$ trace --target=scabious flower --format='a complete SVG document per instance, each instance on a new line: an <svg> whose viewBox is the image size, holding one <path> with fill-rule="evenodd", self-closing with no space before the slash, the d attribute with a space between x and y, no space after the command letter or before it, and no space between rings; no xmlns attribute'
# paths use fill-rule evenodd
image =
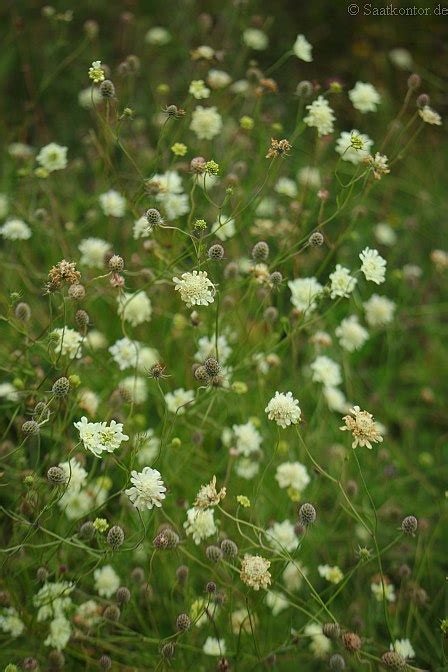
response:
<svg viewBox="0 0 448 672"><path fill-rule="evenodd" d="M386 246L393 246L397 241L397 235L393 228L386 222L380 222L375 226L374 231L375 237L378 242Z"/></svg>
<svg viewBox="0 0 448 672"><path fill-rule="evenodd" d="M310 482L310 477L305 466L299 462L284 462L277 467L275 478L278 483L280 488L290 488L297 493L301 493Z"/></svg>
<svg viewBox="0 0 448 672"><path fill-rule="evenodd" d="M409 639L396 639L393 644L390 644L390 650L400 654L404 659L411 659L415 657L415 652Z"/></svg>
<svg viewBox="0 0 448 672"><path fill-rule="evenodd" d="M255 622L258 626L258 620L254 614L249 615L247 608L242 607L242 608L237 609L231 613L231 624L232 630L235 635L239 635L241 633L247 634L251 634L253 626L254 628Z"/></svg>
<svg viewBox="0 0 448 672"><path fill-rule="evenodd" d="M433 125L438 125L438 126L442 125L442 119L440 115L434 110L430 106L426 105L423 108L419 110L419 114L422 120L426 123Z"/></svg>
<svg viewBox="0 0 448 672"><path fill-rule="evenodd" d="M212 89L220 89L224 88L229 85L232 80L229 74L224 71L216 69L210 69L207 76L207 82Z"/></svg>
<svg viewBox="0 0 448 672"><path fill-rule="evenodd" d="M140 350L139 344L135 341L133 341L126 337L117 340L113 345L109 347L109 351L115 361L121 370L131 367L134 368L137 366Z"/></svg>
<svg viewBox="0 0 448 672"><path fill-rule="evenodd" d="M114 594L121 584L120 578L114 569L111 565L106 565L94 571L95 589L101 597L109 598Z"/></svg>
<svg viewBox="0 0 448 672"><path fill-rule="evenodd" d="M298 542L294 526L289 520L285 520L282 522L276 522L267 530L266 535L271 545L275 548L291 552L296 549Z"/></svg>
<svg viewBox="0 0 448 672"><path fill-rule="evenodd" d="M37 162L46 170L50 173L59 170L66 168L67 164L67 154L68 148L53 142L42 148L36 158Z"/></svg>
<svg viewBox="0 0 448 672"><path fill-rule="evenodd" d="M380 256L377 250L366 247L359 255L362 263L361 270L367 280L374 282L377 284L381 284L385 281L386 263L385 259Z"/></svg>
<svg viewBox="0 0 448 672"><path fill-rule="evenodd" d="M245 554L241 565L240 578L244 583L256 591L260 590L260 588L265 589L271 584L271 576L269 569L271 562L259 555L255 555Z"/></svg>
<svg viewBox="0 0 448 672"><path fill-rule="evenodd" d="M58 466L64 471L66 478L65 484L66 488L66 491L79 491L86 482L87 478L87 472L77 459L73 457L69 461L61 463Z"/></svg>
<svg viewBox="0 0 448 672"><path fill-rule="evenodd" d="M369 326L374 327L380 327L389 324L393 319L395 308L395 303L386 297L375 294L373 294L368 301L364 302L363 307L364 307L366 320Z"/></svg>
<svg viewBox="0 0 448 672"><path fill-rule="evenodd" d="M194 270L193 272L186 272L181 275L181 280L177 277L172 277L175 284L175 290L179 291L181 298L189 308L196 305L207 305L214 302L214 285L208 277L207 272Z"/></svg>
<svg viewBox="0 0 448 672"><path fill-rule="evenodd" d="M105 73L101 66L101 60L96 60L98 61L93 61L91 66L88 72L89 77L95 84L99 84L105 80Z"/></svg>
<svg viewBox="0 0 448 672"><path fill-rule="evenodd" d="M325 565L318 565L318 572L321 577L324 578L331 583L338 584L343 578L343 574L338 566L331 566L327 564Z"/></svg>
<svg viewBox="0 0 448 672"><path fill-rule="evenodd" d="M2 398L12 402L18 401L20 397L19 392L14 385L9 382L0 383L0 399Z"/></svg>
<svg viewBox="0 0 448 672"><path fill-rule="evenodd" d="M8 219L0 228L0 235L7 240L26 240L30 238L32 234L31 230L27 224L23 220L17 219Z"/></svg>
<svg viewBox="0 0 448 672"><path fill-rule="evenodd" d="M327 404L330 410L338 412L343 413L347 411L349 407L347 400L343 392L336 387L332 386L325 386L323 389L323 394L325 398Z"/></svg>
<svg viewBox="0 0 448 672"><path fill-rule="evenodd" d="M105 268L105 255L111 248L109 243L99 238L91 237L81 241L78 247L81 253L80 263L87 266L97 268Z"/></svg>
<svg viewBox="0 0 448 672"><path fill-rule="evenodd" d="M91 452L97 457L100 457L103 452L107 452L111 453L118 449L123 441L127 441L129 437L123 433L123 424L112 420L108 426L106 422L89 422L84 415L80 421L74 423L75 428L78 429L80 438L85 448Z"/></svg>
<svg viewBox="0 0 448 672"><path fill-rule="evenodd" d="M357 282L356 278L350 275L349 269L338 264L337 264L334 272L329 277L331 285L330 286L331 298L333 299L337 297L343 297L347 298L353 291Z"/></svg>
<svg viewBox="0 0 448 672"><path fill-rule="evenodd" d="M355 85L354 88L349 91L348 95L355 109L363 113L366 113L372 111L374 112L381 101L381 98L378 92L372 84L358 81Z"/></svg>
<svg viewBox="0 0 448 672"><path fill-rule="evenodd" d="M368 155L364 160L366 164L370 167L373 173L374 179L379 180L385 175L389 174L390 170L388 166L388 157L378 152L376 152L374 156Z"/></svg>
<svg viewBox="0 0 448 672"><path fill-rule="evenodd" d="M358 445L362 447L365 446L371 450L373 443L383 442L383 438L381 435L377 424L374 420L373 415L366 411L361 411L360 406L354 406L350 411L350 413L342 418L345 422L345 426L339 427L343 431L351 431L353 439L352 448L356 448Z"/></svg>
<svg viewBox="0 0 448 672"><path fill-rule="evenodd" d="M285 428L292 424L296 424L300 421L301 415L301 411L298 400L294 398L291 392L283 393L276 391L275 395L269 402L265 410L268 416L268 419L276 422L280 427Z"/></svg>
<svg viewBox="0 0 448 672"><path fill-rule="evenodd" d="M245 45L250 48L257 51L261 51L265 50L268 46L269 42L269 38L263 31L256 28L248 28L243 31L242 38Z"/></svg>
<svg viewBox="0 0 448 672"><path fill-rule="evenodd" d="M217 530L214 519L214 511L212 508L206 509L201 509L194 507L187 510L187 519L184 523L184 527L188 536L192 536L194 542L197 546L203 540L215 534Z"/></svg>
<svg viewBox="0 0 448 672"><path fill-rule="evenodd" d="M339 326L336 328L335 333L339 340L340 345L347 351L352 352L355 350L359 350L369 338L368 332L360 324L357 316L353 315L343 319Z"/></svg>
<svg viewBox="0 0 448 672"><path fill-rule="evenodd" d="M300 184L316 190L320 188L321 184L321 179L319 169L311 166L305 166L300 169L297 174L297 179Z"/></svg>
<svg viewBox="0 0 448 672"><path fill-rule="evenodd" d="M209 88L205 84L203 80L194 80L190 83L189 88L189 92L196 100L205 99L209 97L211 92Z"/></svg>
<svg viewBox="0 0 448 672"><path fill-rule="evenodd" d="M313 373L312 377L313 381L321 383L326 387L337 387L342 381L340 366L330 358L324 355L320 355L314 360L310 366Z"/></svg>
<svg viewBox="0 0 448 672"><path fill-rule="evenodd" d="M146 382L146 378L139 376L130 376L120 381L119 390L124 392L135 404L142 404L147 400L148 394Z"/></svg>
<svg viewBox="0 0 448 672"><path fill-rule="evenodd" d="M48 636L44 641L44 645L48 646L59 651L65 648L71 636L71 624L65 616L59 616L50 623L50 631Z"/></svg>
<svg viewBox="0 0 448 672"><path fill-rule="evenodd" d="M37 621L42 622L60 616L64 615L65 611L71 607L72 602L70 595L74 589L74 583L66 581L60 581L56 582L46 582L33 598L33 605L38 608Z"/></svg>
<svg viewBox="0 0 448 672"><path fill-rule="evenodd" d="M266 604L271 610L274 617L281 613L281 612L289 607L290 603L286 597L281 593L277 591L273 591L269 590L267 594L266 599Z"/></svg>
<svg viewBox="0 0 448 672"><path fill-rule="evenodd" d="M14 638L18 637L24 632L25 626L23 622L20 618L18 613L16 609L12 607L8 607L0 610L0 630Z"/></svg>
<svg viewBox="0 0 448 672"><path fill-rule="evenodd" d="M262 441L262 437L261 435L253 423L249 420L247 423L239 425L233 425L232 429L236 452L240 455L247 457L254 453L259 453Z"/></svg>
<svg viewBox="0 0 448 672"><path fill-rule="evenodd" d="M212 656L223 656L226 651L225 640L219 639L209 636L206 640L203 646L203 650L204 654Z"/></svg>
<svg viewBox="0 0 448 672"><path fill-rule="evenodd" d="M304 119L304 121L307 126L316 128L319 137L330 134L334 131L334 122L336 118L333 110L326 99L320 95L319 97L306 107L308 114Z"/></svg>
<svg viewBox="0 0 448 672"><path fill-rule="evenodd" d="M176 413L178 415L183 415L186 409L186 405L189 405L195 399L195 394L193 390L186 390L183 388L178 388L172 392L165 394L165 400L167 407L168 411L172 413Z"/></svg>
<svg viewBox="0 0 448 672"><path fill-rule="evenodd" d="M278 193L286 196L290 198L296 198L298 191L296 182L290 178L286 177L280 177L275 185L274 190Z"/></svg>
<svg viewBox="0 0 448 672"><path fill-rule="evenodd" d="M215 106L205 108L201 106L197 106L193 112L190 127L199 139L211 140L221 132L223 126L222 119Z"/></svg>
<svg viewBox="0 0 448 672"><path fill-rule="evenodd" d="M288 286L291 291L291 302L298 310L302 312L306 311L310 313L315 310L317 304L316 301L321 294L323 289L322 285L317 280L315 277L308 277L304 278L298 278L288 282Z"/></svg>
<svg viewBox="0 0 448 672"><path fill-rule="evenodd" d="M154 507L161 507L165 496L166 488L162 479L160 472L147 466L140 472L131 471L131 480L132 486L124 491L136 508L140 510L151 509Z"/></svg>
<svg viewBox="0 0 448 672"><path fill-rule="evenodd" d="M331 648L331 641L323 634L322 627L319 623L314 623L314 622L306 625L304 629L304 635L310 638L310 649L315 657L320 658L325 658L330 650Z"/></svg>
<svg viewBox="0 0 448 672"><path fill-rule="evenodd" d="M226 488L224 487L218 491L216 487L216 476L213 476L211 482L205 485L201 485L200 489L193 504L196 509L205 509L217 505L226 495Z"/></svg>
<svg viewBox="0 0 448 672"><path fill-rule="evenodd" d="M337 153L341 155L341 159L352 163L356 165L362 162L369 156L373 141L365 134L360 133L358 130L354 129L349 132L346 131L342 132L337 140L335 149Z"/></svg>
<svg viewBox="0 0 448 672"><path fill-rule="evenodd" d="M103 211L104 215L119 218L124 216L126 207L126 200L120 193L112 189L100 195L99 198L100 205Z"/></svg>
<svg viewBox="0 0 448 672"><path fill-rule="evenodd" d="M222 214L220 219L214 222L211 228L211 232L214 233L217 238L223 242L228 239L234 236L236 232L235 225L235 220L226 216Z"/></svg>
<svg viewBox="0 0 448 672"><path fill-rule="evenodd" d="M395 587L391 583L384 581L384 585L380 580L371 583L371 590L375 598L379 603L385 600L392 603L396 601Z"/></svg>
<svg viewBox="0 0 448 672"><path fill-rule="evenodd" d="M82 335L78 332L68 327L64 327L62 328L57 328L51 332L51 338L55 344L55 351L63 356L67 355L70 359L81 358L82 354L82 350L81 348L83 340Z"/></svg>
<svg viewBox="0 0 448 672"><path fill-rule="evenodd" d="M159 26L154 26L148 30L145 36L145 42L151 45L158 46L163 46L167 44L171 41L171 35L167 29L163 27Z"/></svg>
<svg viewBox="0 0 448 672"><path fill-rule="evenodd" d="M127 293L125 292L117 296L118 310L118 315L124 320L128 322L133 326L137 326L150 320L152 312L152 307L150 299L145 292L142 290L134 293Z"/></svg>
<svg viewBox="0 0 448 672"><path fill-rule="evenodd" d="M312 53L312 46L307 40L303 34L299 34L297 37L292 49L295 56L301 60L306 62L310 62L313 60Z"/></svg>

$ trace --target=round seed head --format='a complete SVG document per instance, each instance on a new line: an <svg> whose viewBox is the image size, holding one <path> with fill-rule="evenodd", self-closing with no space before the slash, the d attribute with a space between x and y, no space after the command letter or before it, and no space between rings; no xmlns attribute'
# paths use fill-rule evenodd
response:
<svg viewBox="0 0 448 672"><path fill-rule="evenodd" d="M409 76L407 83L409 88L413 90L417 90L421 85L421 78L418 74L414 73Z"/></svg>
<svg viewBox="0 0 448 672"><path fill-rule="evenodd" d="M179 542L179 536L172 529L167 527L157 534L154 540L154 545L157 550L167 550L175 548Z"/></svg>
<svg viewBox="0 0 448 672"><path fill-rule="evenodd" d="M54 650L49 653L48 658L50 669L56 671L60 670L64 667L65 663L65 658L61 651Z"/></svg>
<svg viewBox="0 0 448 672"><path fill-rule="evenodd" d="M417 97L417 102L416 100L417 107L421 109L429 105L430 103L430 98L427 94L423 93Z"/></svg>
<svg viewBox="0 0 448 672"><path fill-rule="evenodd" d="M323 245L324 241L324 236L318 231L314 231L310 236L308 241L310 246L315 247L319 247Z"/></svg>
<svg viewBox="0 0 448 672"><path fill-rule="evenodd" d="M362 643L360 638L357 634L352 632L342 634L342 641L346 650L352 653L360 650Z"/></svg>
<svg viewBox="0 0 448 672"><path fill-rule="evenodd" d="M276 321L278 317L278 310L273 306L269 306L264 312L264 319L268 322L272 323Z"/></svg>
<svg viewBox="0 0 448 672"><path fill-rule="evenodd" d="M80 526L79 533L80 538L84 539L85 540L91 540L93 537L95 533L95 528L92 522L88 521L84 523Z"/></svg>
<svg viewBox="0 0 448 672"><path fill-rule="evenodd" d="M122 257L114 254L110 259L109 262L109 267L110 271L115 272L119 272L123 271L124 267L124 261Z"/></svg>
<svg viewBox="0 0 448 672"><path fill-rule="evenodd" d="M184 613L182 613L177 617L176 622L176 626L177 630L182 632L186 631L190 628L191 624L191 620L189 616Z"/></svg>
<svg viewBox="0 0 448 672"><path fill-rule="evenodd" d="M409 515L404 518L401 525L401 529L408 535L414 536L417 530L418 526L418 521L416 517L412 515Z"/></svg>
<svg viewBox="0 0 448 672"><path fill-rule="evenodd" d="M274 271L270 276L269 280L272 286L277 287L282 283L283 278L282 274L278 271Z"/></svg>
<svg viewBox="0 0 448 672"><path fill-rule="evenodd" d="M339 638L341 633L340 626L336 623L327 623L323 625L322 629L323 633L327 638L332 639L337 639Z"/></svg>
<svg viewBox="0 0 448 672"><path fill-rule="evenodd" d="M213 357L210 357L206 359L204 363L204 367L210 376L214 376L218 375L221 369L220 365L217 359Z"/></svg>
<svg viewBox="0 0 448 672"><path fill-rule="evenodd" d="M107 537L107 542L109 546L113 549L117 549L119 547L123 544L125 535L123 529L119 526L112 526L108 532Z"/></svg>
<svg viewBox="0 0 448 672"><path fill-rule="evenodd" d="M313 505L309 503L305 503L300 506L298 513L299 520L305 527L310 525L315 522L316 518L316 511Z"/></svg>
<svg viewBox="0 0 448 672"><path fill-rule="evenodd" d="M119 620L121 613L120 608L116 605L111 604L113 605L109 605L104 609L103 616L105 619L111 621L116 622Z"/></svg>
<svg viewBox="0 0 448 672"><path fill-rule="evenodd" d="M122 605L127 603L130 601L131 595L131 594L128 588L124 586L122 586L117 589L116 594L116 598L118 603Z"/></svg>
<svg viewBox="0 0 448 672"><path fill-rule="evenodd" d="M78 283L69 286L68 293L68 295L71 300L78 301L84 299L86 293L83 285Z"/></svg>
<svg viewBox="0 0 448 672"><path fill-rule="evenodd" d="M344 670L345 670L346 666L344 658L340 655L339 654L335 654L330 657L329 661L329 665L330 669L335 671L336 672L340 672Z"/></svg>
<svg viewBox="0 0 448 672"><path fill-rule="evenodd" d="M237 263L235 262L231 262L225 267L224 271L224 275L226 279L230 279L234 278L238 276L239 268Z"/></svg>
<svg viewBox="0 0 448 672"><path fill-rule="evenodd" d="M180 565L176 570L176 577L179 583L181 584L185 584L188 578L189 572L189 568L184 565Z"/></svg>
<svg viewBox="0 0 448 672"><path fill-rule="evenodd" d="M70 389L70 384L69 379L63 376L55 381L52 387L52 393L57 397L66 397Z"/></svg>
<svg viewBox="0 0 448 672"><path fill-rule="evenodd" d="M113 82L109 80L104 80L101 84L99 88L100 93L102 97L102 98L107 99L113 98L115 95L115 88Z"/></svg>
<svg viewBox="0 0 448 672"><path fill-rule="evenodd" d="M195 378L200 382L208 382L209 378L209 374L208 374L206 369L205 366L200 365L195 368L194 373Z"/></svg>
<svg viewBox="0 0 448 672"><path fill-rule="evenodd" d="M217 587L215 582L211 581L206 584L206 592L210 593L211 594L216 592Z"/></svg>
<svg viewBox="0 0 448 672"><path fill-rule="evenodd" d="M37 581L41 582L45 582L47 579L49 574L48 573L47 569L44 567L39 567L36 573L36 577Z"/></svg>
<svg viewBox="0 0 448 672"><path fill-rule="evenodd" d="M35 658L31 657L28 657L24 659L23 664L23 669L28 671L37 670L38 668L38 662Z"/></svg>
<svg viewBox="0 0 448 672"><path fill-rule="evenodd" d="M209 258L209 259L218 261L223 259L225 251L224 250L223 246L219 244L214 244L209 248L207 253Z"/></svg>
<svg viewBox="0 0 448 672"><path fill-rule="evenodd" d="M112 661L110 657L105 654L100 657L99 662L100 667L104 670L108 670L110 669L112 665Z"/></svg>
<svg viewBox="0 0 448 672"><path fill-rule="evenodd" d="M75 321L77 325L81 330L86 330L89 325L90 319L88 313L84 310L80 309L76 311L75 317Z"/></svg>
<svg viewBox="0 0 448 672"><path fill-rule="evenodd" d="M211 545L206 548L206 555L209 560L214 563L218 563L222 558L223 557L223 553L221 549L217 546L215 545Z"/></svg>
<svg viewBox="0 0 448 672"><path fill-rule="evenodd" d="M67 481L67 477L65 471L61 468L57 466L53 466L48 469L47 473L47 477L49 481L53 484L57 485L61 485Z"/></svg>
<svg viewBox="0 0 448 672"><path fill-rule="evenodd" d="M25 322L29 320L31 316L31 310L28 304L24 302L19 302L16 306L15 310L15 314L16 318L23 322Z"/></svg>
<svg viewBox="0 0 448 672"><path fill-rule="evenodd" d="M163 220L160 213L157 209L153 208L151 208L146 211L145 216L150 226L155 226L159 225L163 223Z"/></svg>
<svg viewBox="0 0 448 672"><path fill-rule="evenodd" d="M174 643L170 642L164 644L161 650L161 652L162 656L166 659L171 659L174 655L175 651L175 647Z"/></svg>
<svg viewBox="0 0 448 672"><path fill-rule="evenodd" d="M313 92L313 87L312 83L306 80L300 81L296 88L296 92L297 96L304 97L309 97Z"/></svg>
<svg viewBox="0 0 448 672"><path fill-rule="evenodd" d="M394 651L388 651L382 655L381 660L382 664L386 667L393 670L402 670L407 667L405 658L398 653Z"/></svg>
<svg viewBox="0 0 448 672"><path fill-rule="evenodd" d="M236 543L230 539L225 539L221 541L221 550L224 556L230 558L235 558L238 554L238 547Z"/></svg>
<svg viewBox="0 0 448 672"><path fill-rule="evenodd" d="M259 262L266 261L269 255L269 245L264 241L258 241L254 246L252 250L252 257L255 261Z"/></svg>
<svg viewBox="0 0 448 672"><path fill-rule="evenodd" d="M25 421L22 426L22 430L25 434L30 435L31 435L39 433L40 429L39 425L36 421L32 420L28 420L30 421Z"/></svg>
<svg viewBox="0 0 448 672"><path fill-rule="evenodd" d="M193 173L200 174L204 172L205 170L206 161L204 157L199 156L193 158L190 163L190 168Z"/></svg>

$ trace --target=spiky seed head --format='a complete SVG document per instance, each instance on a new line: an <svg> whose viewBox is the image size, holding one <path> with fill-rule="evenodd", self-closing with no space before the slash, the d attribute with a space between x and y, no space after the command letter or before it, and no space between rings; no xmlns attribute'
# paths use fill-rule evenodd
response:
<svg viewBox="0 0 448 672"><path fill-rule="evenodd" d="M418 521L416 517L412 515L409 515L404 518L401 525L401 529L408 535L414 536L417 530L418 526Z"/></svg>
<svg viewBox="0 0 448 672"><path fill-rule="evenodd" d="M52 389L52 393L57 397L66 397L70 389L70 383L69 379L64 376L62 376L53 383Z"/></svg>
<svg viewBox="0 0 448 672"><path fill-rule="evenodd" d="M206 585L206 592L212 594L216 592L217 587L215 582L211 581L209 581Z"/></svg>
<svg viewBox="0 0 448 672"><path fill-rule="evenodd" d="M279 271L275 271L271 274L270 275L269 280L272 286L275 287L279 287L283 281L283 277L282 275Z"/></svg>
<svg viewBox="0 0 448 672"><path fill-rule="evenodd" d="M146 219L147 220L149 225L154 226L160 225L163 221L162 217L159 211L155 208L151 208L146 211L145 215Z"/></svg>
<svg viewBox="0 0 448 672"><path fill-rule="evenodd" d="M316 511L314 507L311 503L306 502L300 506L298 513L299 517L299 521L305 526L308 526L315 522L317 516Z"/></svg>
<svg viewBox="0 0 448 672"><path fill-rule="evenodd" d="M266 261L269 255L269 245L264 241L258 241L254 246L252 250L252 257L255 261L259 262Z"/></svg>
<svg viewBox="0 0 448 672"><path fill-rule="evenodd" d="M177 630L182 632L186 631L190 628L191 624L191 620L189 616L185 613L180 613L176 620L176 626Z"/></svg>
<svg viewBox="0 0 448 672"><path fill-rule="evenodd" d="M205 367L206 366L200 365L195 368L194 373L195 378L200 382L208 382L210 376L209 375Z"/></svg>
<svg viewBox="0 0 448 672"><path fill-rule="evenodd" d="M171 659L174 655L175 651L175 647L174 643L170 642L168 642L162 646L161 652L162 656L166 659Z"/></svg>
<svg viewBox="0 0 448 672"><path fill-rule="evenodd" d="M107 544L113 549L117 549L123 544L125 536L123 530L120 526L116 525L110 528L107 535Z"/></svg>
<svg viewBox="0 0 448 672"><path fill-rule="evenodd" d="M53 484L58 485L64 484L67 480L67 476L64 470L58 466L53 466L48 469L47 473L47 477L49 481Z"/></svg>

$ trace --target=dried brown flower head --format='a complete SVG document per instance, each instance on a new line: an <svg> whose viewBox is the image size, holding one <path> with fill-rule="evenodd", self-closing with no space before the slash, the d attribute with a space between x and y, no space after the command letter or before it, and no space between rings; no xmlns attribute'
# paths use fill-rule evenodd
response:
<svg viewBox="0 0 448 672"><path fill-rule="evenodd" d="M267 153L266 158L270 158L283 157L287 156L292 147L291 143L286 139L278 140L274 138L271 138L271 144Z"/></svg>

